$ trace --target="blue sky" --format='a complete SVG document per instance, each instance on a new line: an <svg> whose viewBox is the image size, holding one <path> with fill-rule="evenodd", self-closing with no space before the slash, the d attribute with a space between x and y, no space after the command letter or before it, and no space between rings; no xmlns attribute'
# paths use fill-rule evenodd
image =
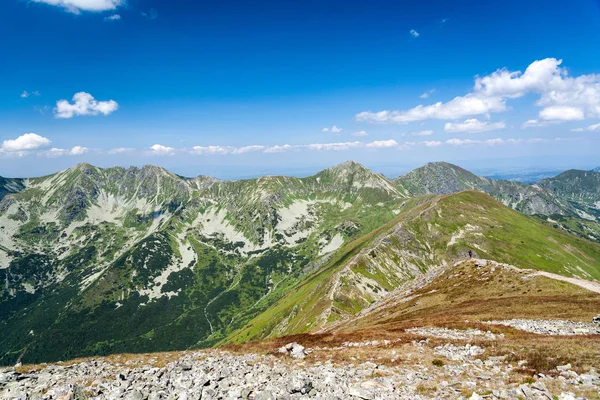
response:
<svg viewBox="0 0 600 400"><path fill-rule="evenodd" d="M307 174L350 158L392 175L431 161L446 160L474 169L497 168L585 168L600 165L600 75L600 29L600 2L595 0L557 1L433 1L277 1L5 0L0 17L0 127L0 176L32 176L50 173L84 161L100 166L158 164L185 175L211 174L220 177L244 177L270 173Z"/></svg>

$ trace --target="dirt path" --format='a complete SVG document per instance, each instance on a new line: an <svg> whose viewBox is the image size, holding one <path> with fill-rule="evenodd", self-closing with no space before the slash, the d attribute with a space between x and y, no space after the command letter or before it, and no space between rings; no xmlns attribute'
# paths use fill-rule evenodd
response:
<svg viewBox="0 0 600 400"><path fill-rule="evenodd" d="M600 283L583 279L566 277L561 275L556 274L543 271L539 271L532 274L534 276L544 276L553 279L570 283L591 291L595 292L600 294Z"/></svg>

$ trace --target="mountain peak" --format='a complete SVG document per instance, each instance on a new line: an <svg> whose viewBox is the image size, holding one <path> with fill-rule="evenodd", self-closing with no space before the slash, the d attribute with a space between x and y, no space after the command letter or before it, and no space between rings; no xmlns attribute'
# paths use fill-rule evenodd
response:
<svg viewBox="0 0 600 400"><path fill-rule="evenodd" d="M367 171L371 173L375 173L369 169L361 164L352 160L349 160L329 168L328 168L323 171L338 172L358 172Z"/></svg>
<svg viewBox="0 0 600 400"><path fill-rule="evenodd" d="M414 195L433 194L446 194L458 192L463 190L480 189L484 179L456 165L445 162L430 162L425 165L397 178L395 182L400 191L405 193Z"/></svg>

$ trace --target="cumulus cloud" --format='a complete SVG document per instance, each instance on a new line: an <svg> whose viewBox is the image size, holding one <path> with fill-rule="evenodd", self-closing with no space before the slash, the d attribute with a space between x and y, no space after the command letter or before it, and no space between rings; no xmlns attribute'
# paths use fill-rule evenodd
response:
<svg viewBox="0 0 600 400"><path fill-rule="evenodd" d="M566 106L551 106L545 108L539 112L539 118L543 120L556 121L568 121L581 120L585 118L584 113L582 109L576 107Z"/></svg>
<svg viewBox="0 0 600 400"><path fill-rule="evenodd" d="M403 123L433 119L443 119L452 120L505 111L509 109L506 104L507 100L523 97L528 94L539 95L535 105L542 108L539 119L561 121L600 117L600 75L594 74L570 77L566 69L561 68L562 60L551 58L535 61L526 68L525 72L500 69L488 76L476 77L472 91L463 96L459 96L445 103L440 102L429 105L420 105L407 110L378 111L378 112L367 111L356 114L356 119L360 121L387 123Z"/></svg>
<svg viewBox="0 0 600 400"><path fill-rule="evenodd" d="M445 124L444 129L446 132L453 133L476 133L495 130L500 129L504 129L506 126L505 122L500 122L492 123L488 121L481 121L477 119L468 119L463 122L450 122Z"/></svg>
<svg viewBox="0 0 600 400"><path fill-rule="evenodd" d="M107 22L113 21L117 21L121 20L121 16L119 14L115 14L104 18L104 21L109 21Z"/></svg>
<svg viewBox="0 0 600 400"><path fill-rule="evenodd" d="M370 111L362 112L356 115L356 120L365 122L386 123L403 123L421 121L428 119L447 119L445 120L457 119L477 115L487 114L491 112L501 112L507 109L504 99L498 98L487 98L470 94L466 96L459 96L446 103L439 102L428 106L421 105L405 111L386 111L372 112Z"/></svg>
<svg viewBox="0 0 600 400"><path fill-rule="evenodd" d="M600 131L600 123L598 123L589 126L585 128L577 128L571 129L572 132L576 132L593 131Z"/></svg>
<svg viewBox="0 0 600 400"><path fill-rule="evenodd" d="M49 150L38 153L43 156L50 157L74 156L82 155L88 152L88 148L80 146L76 146L70 149L56 148L52 148Z"/></svg>
<svg viewBox="0 0 600 400"><path fill-rule="evenodd" d="M125 3L125 0L31 0L34 2L39 3L43 3L64 8L66 10L73 13L78 14L82 11L98 12L103 11L113 10Z"/></svg>
<svg viewBox="0 0 600 400"><path fill-rule="evenodd" d="M353 135L351 136L357 137L361 137L368 136L368 133L366 131L362 130L363 131L359 131L351 134Z"/></svg>
<svg viewBox="0 0 600 400"><path fill-rule="evenodd" d="M17 152L22 152L34 150L49 146L51 142L48 138L38 135L34 133L27 133L14 139L5 140L0 148L0 152L8 153Z"/></svg>
<svg viewBox="0 0 600 400"><path fill-rule="evenodd" d="M75 116L94 116L102 114L102 115L106 116L116 111L119 107L118 103L114 100L104 101L97 101L91 94L84 92L79 92L74 95L71 104L66 100L59 100L56 105L54 112L56 118L71 118Z"/></svg>
<svg viewBox="0 0 600 400"><path fill-rule="evenodd" d="M423 142L423 144L428 147L438 147L442 145L442 142L440 141L427 141Z"/></svg>
<svg viewBox="0 0 600 400"><path fill-rule="evenodd" d="M420 33L413 29L412 28L409 32L412 37L416 38L420 36Z"/></svg>
<svg viewBox="0 0 600 400"><path fill-rule="evenodd" d="M161 155L159 156L171 155L175 154L175 149L171 147L165 146L159 144L155 144L150 147L151 151L150 153L153 155Z"/></svg>
<svg viewBox="0 0 600 400"><path fill-rule="evenodd" d="M333 127L329 128L324 128L323 127L322 132L329 132L338 133L343 131L343 129L338 127L334 125Z"/></svg>
<svg viewBox="0 0 600 400"><path fill-rule="evenodd" d="M366 147L369 148L392 148L397 147L400 145L394 140L385 140L383 141L375 141L367 144Z"/></svg>

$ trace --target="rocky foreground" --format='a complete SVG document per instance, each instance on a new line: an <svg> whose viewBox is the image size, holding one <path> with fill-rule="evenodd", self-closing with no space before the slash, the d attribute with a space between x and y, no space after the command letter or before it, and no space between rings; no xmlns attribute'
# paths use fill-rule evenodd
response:
<svg viewBox="0 0 600 400"><path fill-rule="evenodd" d="M404 344L398 347L389 342L374 341L357 343L346 343L338 349L346 357L344 362L323 354L333 354L332 349L320 348L306 349L298 344L290 344L268 355L246 354L215 350L192 352L116 356L28 368L12 368L0 370L0 399L53 399L58 400L103 399L153 400L166 399L180 400L203 399L250 399L259 400L319 398L328 399L546 399L600 399L600 374L594 370L576 372L570 365L562 365L547 374L524 375L521 371L526 361L510 361L504 356L487 356L484 348L466 342L436 344L427 339ZM476 338L483 340L502 340L501 336L477 330L463 331L433 328L419 333L433 337ZM374 355L389 352L393 362L377 363L381 357L355 359L351 354L358 348Z"/></svg>

